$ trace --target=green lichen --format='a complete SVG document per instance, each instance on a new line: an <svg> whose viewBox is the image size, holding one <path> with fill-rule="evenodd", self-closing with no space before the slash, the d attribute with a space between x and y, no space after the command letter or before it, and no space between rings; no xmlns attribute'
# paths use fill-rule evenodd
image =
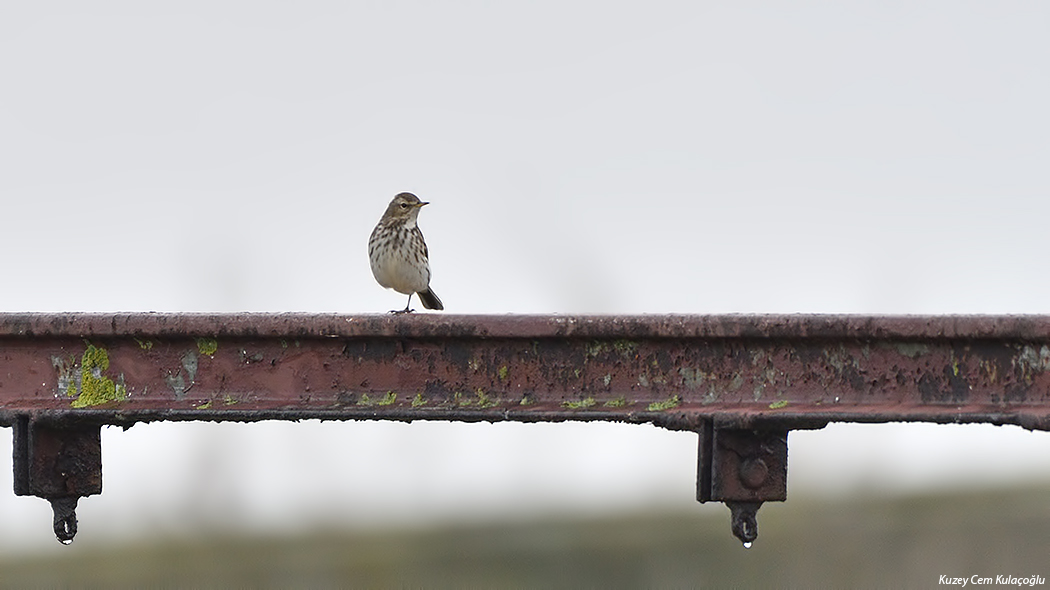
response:
<svg viewBox="0 0 1050 590"><path fill-rule="evenodd" d="M509 373L509 369L505 364L499 368L498 372L499 380L502 381L506 381Z"/></svg>
<svg viewBox="0 0 1050 590"><path fill-rule="evenodd" d="M680 399L678 395L675 395L670 398L663 401L650 403L647 407L647 411L663 411L675 408L680 404Z"/></svg>
<svg viewBox="0 0 1050 590"><path fill-rule="evenodd" d="M212 402L213 401L209 400L197 406L196 409L198 409L203 410L208 409L212 406Z"/></svg>
<svg viewBox="0 0 1050 590"><path fill-rule="evenodd" d="M499 404L499 400L491 397L485 392L480 388L476 392L478 400L477 401L477 406L481 408L486 408L493 407Z"/></svg>
<svg viewBox="0 0 1050 590"><path fill-rule="evenodd" d="M152 349L154 344L151 340L147 339L148 340L141 340L135 337L134 341L135 340L142 350L147 350L147 351Z"/></svg>
<svg viewBox="0 0 1050 590"><path fill-rule="evenodd" d="M783 408L788 406L789 402L786 400L779 400L769 404L768 408L774 410Z"/></svg>
<svg viewBox="0 0 1050 590"><path fill-rule="evenodd" d="M594 358L609 350L605 342L598 341L594 341L585 344L585 354L587 358Z"/></svg>
<svg viewBox="0 0 1050 590"><path fill-rule="evenodd" d="M217 352L218 346L217 340L212 338L197 338L196 341L198 351L201 355L205 355L211 357Z"/></svg>
<svg viewBox="0 0 1050 590"><path fill-rule="evenodd" d="M411 403L411 407L420 407L425 405L429 402L419 393L417 394Z"/></svg>
<svg viewBox="0 0 1050 590"><path fill-rule="evenodd" d="M239 402L235 398L230 395L225 395L223 399L223 403L228 406L229 405L234 405L238 403Z"/></svg>
<svg viewBox="0 0 1050 590"><path fill-rule="evenodd" d="M613 349L622 356L629 357L634 355L638 347L638 343L628 340L617 340L613 342Z"/></svg>
<svg viewBox="0 0 1050 590"><path fill-rule="evenodd" d="M626 406L627 404L626 398L623 395L612 400L606 401L603 405L610 408L617 408Z"/></svg>
<svg viewBox="0 0 1050 590"><path fill-rule="evenodd" d="M638 347L638 343L625 339L620 339L610 343L596 340L585 344L585 354L587 358L595 358L602 355L614 352L624 357L629 358L634 356Z"/></svg>
<svg viewBox="0 0 1050 590"><path fill-rule="evenodd" d="M566 401L561 404L568 409L580 409L593 407L598 403L593 397L589 397L582 400L576 401Z"/></svg>
<svg viewBox="0 0 1050 590"><path fill-rule="evenodd" d="M81 359L79 396L70 403L72 408L83 408L118 401L124 401L127 396L126 386L123 382L123 374L119 378L119 383L104 375L110 364L107 351L101 347L97 347L89 343L86 348ZM66 390L67 395L75 386Z"/></svg>
<svg viewBox="0 0 1050 590"><path fill-rule="evenodd" d="M397 394L389 390L383 397L374 400L367 395L369 394L362 394L356 404L360 406L388 406L394 404L397 398Z"/></svg>
<svg viewBox="0 0 1050 590"><path fill-rule="evenodd" d="M480 408L488 408L493 407L499 404L499 400L493 398L486 392L482 389L478 388L475 393L475 397L467 397L461 392L455 392L453 395L452 403L461 407L469 407L474 406Z"/></svg>

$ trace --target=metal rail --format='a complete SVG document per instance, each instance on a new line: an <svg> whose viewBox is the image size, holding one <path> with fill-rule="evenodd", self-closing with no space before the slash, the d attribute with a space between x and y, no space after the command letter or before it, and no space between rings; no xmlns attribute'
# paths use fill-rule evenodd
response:
<svg viewBox="0 0 1050 590"><path fill-rule="evenodd" d="M1050 431L1050 316L907 317L815 316L467 316L432 314L365 316L299 314L0 314L0 425L15 428L15 493L49 498L55 508L55 530L61 541L73 539L76 498L101 492L100 426L164 420L247 421L302 418L489 421L603 420L644 423L699 433L698 501L724 501L732 511L734 533L748 544L757 536L755 513L762 502L786 499L786 432L836 422L922 421L944 423L983 422Z"/></svg>

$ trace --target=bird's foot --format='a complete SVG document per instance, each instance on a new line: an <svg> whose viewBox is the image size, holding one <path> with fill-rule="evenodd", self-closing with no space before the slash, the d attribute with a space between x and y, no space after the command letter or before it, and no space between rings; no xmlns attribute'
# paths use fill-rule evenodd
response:
<svg viewBox="0 0 1050 590"><path fill-rule="evenodd" d="M399 315L403 314L412 313L416 310L413 309L405 308L406 309L396 310L392 310L389 312L390 314Z"/></svg>

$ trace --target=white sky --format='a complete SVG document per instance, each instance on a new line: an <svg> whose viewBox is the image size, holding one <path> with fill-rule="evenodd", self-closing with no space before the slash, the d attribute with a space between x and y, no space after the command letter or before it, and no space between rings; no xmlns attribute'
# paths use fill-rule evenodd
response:
<svg viewBox="0 0 1050 590"><path fill-rule="evenodd" d="M384 312L404 300L374 283L364 254L368 235L392 195L407 189L432 202L419 219L431 250L434 289L454 313L666 313L671 312L1050 313L1046 226L1050 213L1050 6L1044 2L530 2L515 6L480 2L109 2L0 4L0 194L5 222L0 237L0 311L285 311ZM163 424L104 430L105 494L81 501L79 542L227 526L264 530L337 524L374 525L554 511L617 510L692 503L696 436L639 426L322 423L244 425ZM791 494L913 490L961 483L983 485L1050 480L1050 435L1012 428L844 425L791 434ZM46 501L12 496L7 468L0 468L0 551L54 547Z"/></svg>

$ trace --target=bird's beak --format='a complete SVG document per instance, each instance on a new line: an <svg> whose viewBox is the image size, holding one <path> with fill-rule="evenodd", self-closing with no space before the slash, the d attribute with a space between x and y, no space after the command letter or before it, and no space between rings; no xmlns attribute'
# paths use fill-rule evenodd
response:
<svg viewBox="0 0 1050 590"><path fill-rule="evenodd" d="M429 204L429 202L421 202L416 205L417 207L421 207Z"/></svg>

